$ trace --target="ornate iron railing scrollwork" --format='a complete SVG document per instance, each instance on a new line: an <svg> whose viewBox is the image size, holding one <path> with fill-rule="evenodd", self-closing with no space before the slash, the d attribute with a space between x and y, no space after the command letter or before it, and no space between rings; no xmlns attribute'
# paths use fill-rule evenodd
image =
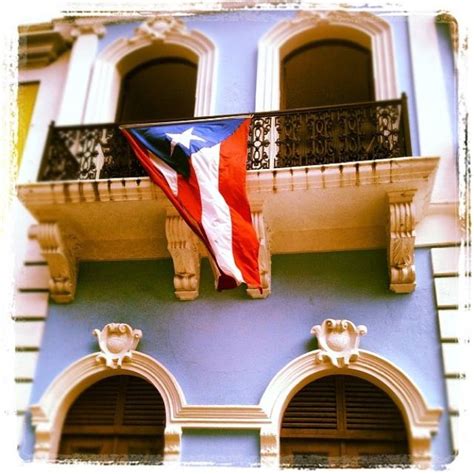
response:
<svg viewBox="0 0 474 474"><path fill-rule="evenodd" d="M249 133L247 170L259 170L372 160L410 156L411 149L406 96L398 100L372 102L282 111L257 113L253 115ZM145 176L146 173L135 157L117 124L86 125L71 127L58 127L51 125L38 180L42 181L81 180L120 178Z"/></svg>

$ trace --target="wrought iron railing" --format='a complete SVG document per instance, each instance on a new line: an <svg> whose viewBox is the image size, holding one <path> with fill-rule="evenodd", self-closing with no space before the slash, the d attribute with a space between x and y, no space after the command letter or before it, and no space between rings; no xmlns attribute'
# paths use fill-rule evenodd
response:
<svg viewBox="0 0 474 474"><path fill-rule="evenodd" d="M255 113L252 118L249 136L247 170L257 170L306 166L411 156L411 149L406 96L402 95L402 99L272 112ZM38 180L44 181L103 179L146 176L145 172L134 156L118 125L114 124L84 125L72 127L58 127L51 125Z"/></svg>

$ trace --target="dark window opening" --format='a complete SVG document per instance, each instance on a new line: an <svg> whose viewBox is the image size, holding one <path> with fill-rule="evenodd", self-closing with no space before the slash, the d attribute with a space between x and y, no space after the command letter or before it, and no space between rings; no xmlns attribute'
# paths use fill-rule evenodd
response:
<svg viewBox="0 0 474 474"><path fill-rule="evenodd" d="M117 116L117 121L122 123L167 120L194 117L197 70L197 66L190 61L180 58L161 58L141 65L129 72L123 79Z"/></svg>
<svg viewBox="0 0 474 474"><path fill-rule="evenodd" d="M287 109L322 106L372 101L374 100L374 90L371 51L350 41L340 40L325 40L308 44L292 52L283 59L281 74L282 79L281 96L281 109Z"/></svg>
<svg viewBox="0 0 474 474"><path fill-rule="evenodd" d="M390 397L382 390L367 381L350 375L324 377L305 386L291 400L284 414L281 429L281 463L283 467L328 468L338 468L342 467L361 468L395 465L409 465L408 443L403 418L398 408Z"/></svg>
<svg viewBox="0 0 474 474"><path fill-rule="evenodd" d="M64 423L58 457L61 460L76 460L102 462L106 461L121 462L136 462L142 464L160 464L163 458L165 418L165 408L162 398L154 386L139 377L119 375L103 379L82 392L69 409Z"/></svg>

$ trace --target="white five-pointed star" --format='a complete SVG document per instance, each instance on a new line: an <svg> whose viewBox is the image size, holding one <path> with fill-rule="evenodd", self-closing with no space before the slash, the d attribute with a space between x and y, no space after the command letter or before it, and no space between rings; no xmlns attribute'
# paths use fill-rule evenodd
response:
<svg viewBox="0 0 474 474"><path fill-rule="evenodd" d="M193 134L193 126L183 132L174 134L170 133L165 134L171 139L171 148L170 155L172 155L175 147L177 144L181 144L188 149L192 140L199 141L206 141L200 137Z"/></svg>

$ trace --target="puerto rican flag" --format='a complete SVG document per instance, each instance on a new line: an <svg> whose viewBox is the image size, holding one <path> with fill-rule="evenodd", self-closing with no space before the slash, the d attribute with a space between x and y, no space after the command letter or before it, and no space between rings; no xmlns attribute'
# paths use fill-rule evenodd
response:
<svg viewBox="0 0 474 474"><path fill-rule="evenodd" d="M252 223L250 209L246 193L246 177L247 143L250 117L197 122L127 127L122 129L134 152L154 183L159 186L183 218L205 245L217 268L216 285L217 290L234 288L243 282L252 288L261 288L258 260L259 244Z"/></svg>

